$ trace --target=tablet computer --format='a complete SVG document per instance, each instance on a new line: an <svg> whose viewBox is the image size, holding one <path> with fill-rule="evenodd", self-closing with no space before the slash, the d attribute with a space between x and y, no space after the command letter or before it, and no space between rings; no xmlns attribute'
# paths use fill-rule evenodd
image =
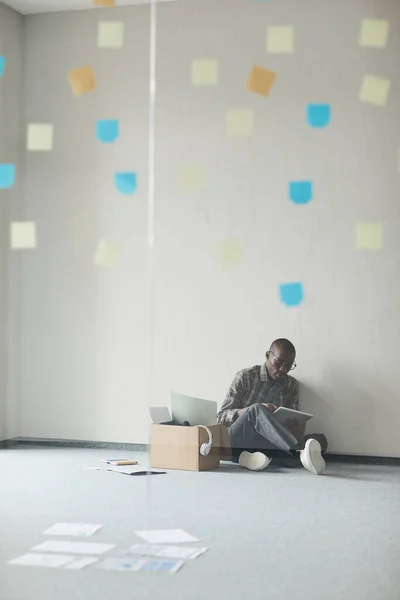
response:
<svg viewBox="0 0 400 600"><path fill-rule="evenodd" d="M283 407L279 407L273 414L273 415L280 423L284 424L286 420L291 419L295 419L303 423L304 423L311 419L313 415L308 413L302 412L287 408Z"/></svg>

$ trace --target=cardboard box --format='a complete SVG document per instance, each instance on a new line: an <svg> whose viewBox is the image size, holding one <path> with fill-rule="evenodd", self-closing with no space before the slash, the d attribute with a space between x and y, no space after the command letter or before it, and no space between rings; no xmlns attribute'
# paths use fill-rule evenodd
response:
<svg viewBox="0 0 400 600"><path fill-rule="evenodd" d="M208 433L201 427L190 427L152 424L150 434L150 455L152 468L198 471L210 470L218 468L222 458L229 459L231 454L228 431L224 425L208 425L213 437L213 445L210 453L207 457L200 454L200 448L202 444L208 442Z"/></svg>

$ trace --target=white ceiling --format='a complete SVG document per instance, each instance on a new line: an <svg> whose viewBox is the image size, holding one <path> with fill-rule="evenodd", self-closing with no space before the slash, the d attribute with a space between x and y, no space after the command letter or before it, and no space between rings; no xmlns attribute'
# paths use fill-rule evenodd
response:
<svg viewBox="0 0 400 600"><path fill-rule="evenodd" d="M31 14L61 11L80 10L92 8L100 8L92 4L92 0L5 0L4 3L22 14ZM116 6L123 6L143 4L150 4L152 0L116 0ZM175 0L157 0L157 2L162 2L173 1Z"/></svg>

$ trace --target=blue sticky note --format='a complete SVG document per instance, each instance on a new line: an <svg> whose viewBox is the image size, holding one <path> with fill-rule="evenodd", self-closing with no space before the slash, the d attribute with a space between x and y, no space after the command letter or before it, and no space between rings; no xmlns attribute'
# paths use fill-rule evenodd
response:
<svg viewBox="0 0 400 600"><path fill-rule="evenodd" d="M8 189L12 187L15 181L15 164L6 164L2 163L4 164L0 164L0 189Z"/></svg>
<svg viewBox="0 0 400 600"><path fill-rule="evenodd" d="M5 67L5 63L6 61L5 56L1 55L0 56L0 75L1 77L4 73Z"/></svg>
<svg viewBox="0 0 400 600"><path fill-rule="evenodd" d="M113 143L119 136L119 120L98 120L96 124L96 135L99 140L104 143Z"/></svg>
<svg viewBox="0 0 400 600"><path fill-rule="evenodd" d="M289 194L290 200L296 204L306 204L312 200L313 196L313 188L312 181L294 181L289 183Z"/></svg>
<svg viewBox="0 0 400 600"><path fill-rule="evenodd" d="M307 122L311 127L320 128L326 127L330 123L331 117L331 106L328 104L309 104L307 107Z"/></svg>
<svg viewBox="0 0 400 600"><path fill-rule="evenodd" d="M117 190L123 194L132 194L136 191L137 187L137 177L136 173L132 173L126 172L128 173L115 173L115 183Z"/></svg>
<svg viewBox="0 0 400 600"><path fill-rule="evenodd" d="M280 285L280 298L283 304L289 307L298 306L303 301L304 297L303 291L303 287L301 283L288 283Z"/></svg>

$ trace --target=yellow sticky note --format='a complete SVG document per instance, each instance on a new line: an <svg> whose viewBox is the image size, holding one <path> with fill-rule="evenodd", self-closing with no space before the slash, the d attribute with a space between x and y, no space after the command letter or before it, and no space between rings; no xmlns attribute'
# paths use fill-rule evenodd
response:
<svg viewBox="0 0 400 600"><path fill-rule="evenodd" d="M253 110L228 110L226 117L226 130L228 135L236 137L250 136L253 134L254 124L254 114Z"/></svg>
<svg viewBox="0 0 400 600"><path fill-rule="evenodd" d="M100 21L98 24L98 48L122 48L124 40L124 23L119 21Z"/></svg>
<svg viewBox="0 0 400 600"><path fill-rule="evenodd" d="M218 61L214 59L197 59L192 61L191 74L192 84L196 86L213 86L217 85L218 81Z"/></svg>
<svg viewBox="0 0 400 600"><path fill-rule="evenodd" d="M294 49L294 26L270 26L267 28L266 41L266 51L269 53L293 53Z"/></svg>
<svg viewBox="0 0 400 600"><path fill-rule="evenodd" d="M359 99L363 102L379 106L384 106L386 105L391 85L390 79L379 77L372 75L365 75L362 84L359 96Z"/></svg>
<svg viewBox="0 0 400 600"><path fill-rule="evenodd" d="M356 245L357 249L362 250L379 250L382 248L383 238L383 224L380 222L358 222L356 225Z"/></svg>
<svg viewBox="0 0 400 600"><path fill-rule="evenodd" d="M359 40L359 45L363 47L378 48L385 48L387 45L389 30L389 22L385 20L371 19L363 19L361 25Z"/></svg>
<svg viewBox="0 0 400 600"><path fill-rule="evenodd" d="M254 66L251 71L246 85L246 89L254 92L264 96L268 96L270 92L277 75L273 72L260 66Z"/></svg>
<svg viewBox="0 0 400 600"><path fill-rule="evenodd" d="M73 93L77 96L94 90L96 86L95 78L93 70L90 66L86 66L70 71L68 76L69 80Z"/></svg>
<svg viewBox="0 0 400 600"><path fill-rule="evenodd" d="M116 0L92 0L92 3L97 6L106 7L114 7L116 4Z"/></svg>
<svg viewBox="0 0 400 600"><path fill-rule="evenodd" d="M98 244L95 254L94 261L95 265L107 269L112 269L118 266L120 259L121 253L121 249L119 245L114 243L108 242L103 239Z"/></svg>
<svg viewBox="0 0 400 600"><path fill-rule="evenodd" d="M223 266L233 266L239 264L243 261L243 247L242 242L238 239L231 239L223 242L220 247L220 255Z"/></svg>
<svg viewBox="0 0 400 600"><path fill-rule="evenodd" d="M36 226L34 222L12 222L10 225L10 234L11 248L15 250L22 249L32 249L36 247Z"/></svg>
<svg viewBox="0 0 400 600"><path fill-rule="evenodd" d="M32 151L51 151L53 147L53 124L47 124L33 123L27 125L27 150Z"/></svg>
<svg viewBox="0 0 400 600"><path fill-rule="evenodd" d="M185 193L189 193L197 191L204 187L204 174L202 169L198 166L186 166L181 168L180 173L180 184L181 190Z"/></svg>

